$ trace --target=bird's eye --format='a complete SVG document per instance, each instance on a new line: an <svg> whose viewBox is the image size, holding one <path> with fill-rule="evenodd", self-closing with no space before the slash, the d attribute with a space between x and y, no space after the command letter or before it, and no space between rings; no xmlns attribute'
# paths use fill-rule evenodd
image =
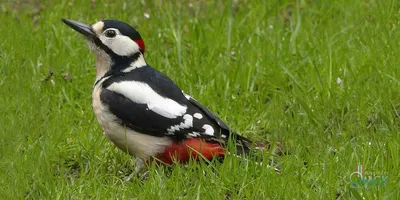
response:
<svg viewBox="0 0 400 200"><path fill-rule="evenodd" d="M112 38L116 36L116 32L113 30L108 30L105 32L105 36L109 38Z"/></svg>

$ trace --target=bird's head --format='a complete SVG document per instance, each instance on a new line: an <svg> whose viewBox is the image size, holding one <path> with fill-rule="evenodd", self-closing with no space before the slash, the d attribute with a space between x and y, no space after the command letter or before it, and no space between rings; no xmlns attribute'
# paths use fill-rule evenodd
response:
<svg viewBox="0 0 400 200"><path fill-rule="evenodd" d="M135 65L143 65L145 64L143 55L145 51L145 45L141 36L133 27L123 22L116 20L103 20L91 25L89 25L75 21L66 19L62 19L63 22L71 28L85 36L88 42L90 49L95 53L97 62L96 63L96 67L98 72L98 76L105 73L111 69L115 71L123 71L132 66L135 62L140 61ZM101 72L99 75L99 69Z"/></svg>

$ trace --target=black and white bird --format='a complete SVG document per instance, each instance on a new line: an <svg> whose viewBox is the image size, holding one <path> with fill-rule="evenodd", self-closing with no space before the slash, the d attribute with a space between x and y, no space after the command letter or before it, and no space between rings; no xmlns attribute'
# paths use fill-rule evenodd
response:
<svg viewBox="0 0 400 200"><path fill-rule="evenodd" d="M247 153L253 144L250 140L237 134L232 133L227 125L207 108L185 93L169 78L146 63L144 55L146 49L142 37L136 30L126 23L115 20L102 20L90 26L82 23L66 19L61 19L65 24L86 37L90 49L94 52L96 59L96 79L92 95L93 107L96 117L107 137L120 149L136 157L136 172L140 172L145 165L147 161L155 159L163 163L171 164L175 162L186 162L190 159L224 157L227 153L225 149L229 137L237 143L237 154Z"/></svg>

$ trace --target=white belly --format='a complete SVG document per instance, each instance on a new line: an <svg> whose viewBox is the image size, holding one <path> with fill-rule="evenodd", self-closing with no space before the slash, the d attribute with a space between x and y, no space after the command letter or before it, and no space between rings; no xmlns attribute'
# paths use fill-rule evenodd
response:
<svg viewBox="0 0 400 200"><path fill-rule="evenodd" d="M165 147L171 145L172 141L166 137L156 137L144 134L139 133L128 128L122 126L116 122L116 116L111 113L106 105L100 102L101 87L99 82L94 89L92 95L94 113L104 132L107 137L119 148L124 151L141 158L146 159L159 153L163 151Z"/></svg>

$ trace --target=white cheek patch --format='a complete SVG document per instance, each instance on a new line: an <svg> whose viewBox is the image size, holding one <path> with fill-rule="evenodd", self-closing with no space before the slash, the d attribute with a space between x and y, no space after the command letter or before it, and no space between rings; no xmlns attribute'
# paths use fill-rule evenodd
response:
<svg viewBox="0 0 400 200"><path fill-rule="evenodd" d="M182 105L171 99L167 98L161 96L157 93L148 85L146 83L134 81L124 81L122 82L115 82L106 88L110 90L123 95L127 98L136 103L141 104L146 104L150 110L154 111L154 112L167 118L175 118L184 115L186 111L187 107Z"/></svg>
<svg viewBox="0 0 400 200"><path fill-rule="evenodd" d="M128 37L123 35L117 35L113 38L108 38L103 35L102 35L99 37L103 44L105 45L118 55L123 56L127 56L131 55L140 51L140 49L138 45L132 40Z"/></svg>

